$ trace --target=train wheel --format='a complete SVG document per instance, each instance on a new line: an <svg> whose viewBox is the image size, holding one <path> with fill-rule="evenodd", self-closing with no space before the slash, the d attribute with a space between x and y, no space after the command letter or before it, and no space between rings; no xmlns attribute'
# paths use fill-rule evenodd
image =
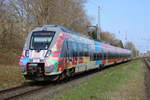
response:
<svg viewBox="0 0 150 100"><path fill-rule="evenodd" d="M53 81L58 81L60 79L60 75L54 75L52 76L51 76L50 80Z"/></svg>
<svg viewBox="0 0 150 100"><path fill-rule="evenodd" d="M63 71L61 75L60 74L60 79L58 80L64 80L66 77L66 71Z"/></svg>
<svg viewBox="0 0 150 100"><path fill-rule="evenodd" d="M101 71L104 67L104 65L102 64L99 65L99 70Z"/></svg>

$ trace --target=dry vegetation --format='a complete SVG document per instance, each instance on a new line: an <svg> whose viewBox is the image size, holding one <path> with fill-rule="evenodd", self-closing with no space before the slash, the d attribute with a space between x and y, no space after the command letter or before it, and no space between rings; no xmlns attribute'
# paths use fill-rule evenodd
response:
<svg viewBox="0 0 150 100"><path fill-rule="evenodd" d="M5 88L20 84L25 82L25 80L23 76L24 75L21 75L20 71L18 66L9 66L11 65L8 66L4 65L0 65L0 89L3 88Z"/></svg>

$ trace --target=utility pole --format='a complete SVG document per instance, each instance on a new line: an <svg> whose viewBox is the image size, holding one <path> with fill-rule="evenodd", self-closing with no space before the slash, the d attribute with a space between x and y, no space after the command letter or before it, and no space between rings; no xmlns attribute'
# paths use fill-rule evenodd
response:
<svg viewBox="0 0 150 100"><path fill-rule="evenodd" d="M100 36L101 34L101 30L100 19L101 18L100 13L100 4L98 7L98 21L97 30L98 28L97 33L97 39L100 40L101 40L101 36Z"/></svg>
<svg viewBox="0 0 150 100"><path fill-rule="evenodd" d="M93 27L97 30L96 31L97 40L101 40L101 30L100 17L101 19L100 11L101 9L99 4L98 9L98 17L97 15L98 19L98 22L96 26L86 26L89 27Z"/></svg>

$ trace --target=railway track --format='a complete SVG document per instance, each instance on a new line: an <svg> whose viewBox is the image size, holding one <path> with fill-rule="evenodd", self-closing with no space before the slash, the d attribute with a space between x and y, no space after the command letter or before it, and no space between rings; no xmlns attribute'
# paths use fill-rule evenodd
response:
<svg viewBox="0 0 150 100"><path fill-rule="evenodd" d="M22 85L18 86L3 90L0 91L0 100L10 100L14 99L14 100L22 97L25 96L32 94L46 88L50 87L51 85L46 84L48 83L40 84L39 84L31 82L32 83L25 84L27 85Z"/></svg>
<svg viewBox="0 0 150 100"><path fill-rule="evenodd" d="M144 58L144 62L149 70L150 70L150 58Z"/></svg>
<svg viewBox="0 0 150 100"><path fill-rule="evenodd" d="M148 58L144 58L144 60L143 60L145 64L145 67L147 67L145 71L145 73L144 80L146 81L144 81L146 94L144 95L146 96L145 100L149 100L150 96L150 76L149 78L150 74L150 57L146 57Z"/></svg>

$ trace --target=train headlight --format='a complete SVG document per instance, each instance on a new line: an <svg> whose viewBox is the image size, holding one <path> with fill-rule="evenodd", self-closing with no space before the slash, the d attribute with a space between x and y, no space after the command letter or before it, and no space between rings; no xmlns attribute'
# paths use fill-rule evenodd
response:
<svg viewBox="0 0 150 100"><path fill-rule="evenodd" d="M45 56L46 57L50 56L51 52L51 50L48 50Z"/></svg>

